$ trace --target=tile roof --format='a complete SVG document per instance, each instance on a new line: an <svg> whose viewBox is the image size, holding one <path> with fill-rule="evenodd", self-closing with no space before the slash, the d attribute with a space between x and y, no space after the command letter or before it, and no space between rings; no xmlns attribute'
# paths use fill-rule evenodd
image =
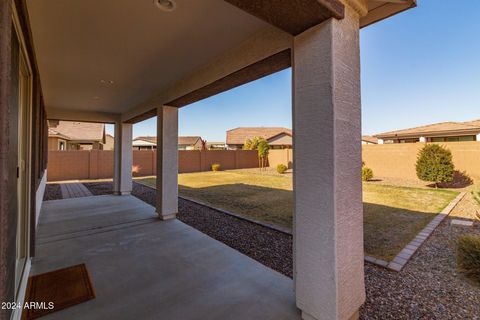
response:
<svg viewBox="0 0 480 320"><path fill-rule="evenodd" d="M179 136L178 139L178 144L181 145L195 145L202 138L199 136ZM134 141L139 140L141 140L156 144L157 140L157 136L140 136L133 139Z"/></svg>
<svg viewBox="0 0 480 320"><path fill-rule="evenodd" d="M78 122L72 121L59 121L50 123L57 123L57 126L49 126L49 136L59 136L65 139L71 140L86 141L104 141L105 131L105 125L101 123Z"/></svg>
<svg viewBox="0 0 480 320"><path fill-rule="evenodd" d="M475 121L459 122L444 122L421 126L405 129L380 133L373 136L380 138L382 137L405 136L411 136L423 134L439 134L453 132L480 132L480 120L473 120Z"/></svg>
<svg viewBox="0 0 480 320"><path fill-rule="evenodd" d="M371 143L376 144L378 143L378 139L375 137L367 135L363 135L361 138L362 141Z"/></svg>
<svg viewBox="0 0 480 320"><path fill-rule="evenodd" d="M250 139L256 136L265 138L267 140L282 133L285 133L292 136L292 130L287 128L279 127L241 127L233 129L227 131L226 140L227 145L243 145L247 139Z"/></svg>

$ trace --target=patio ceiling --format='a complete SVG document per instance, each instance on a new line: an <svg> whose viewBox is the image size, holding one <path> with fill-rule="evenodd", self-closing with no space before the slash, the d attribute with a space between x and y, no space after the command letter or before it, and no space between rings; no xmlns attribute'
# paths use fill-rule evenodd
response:
<svg viewBox="0 0 480 320"><path fill-rule="evenodd" d="M217 0L204 0L200 1L176 0L177 9L172 12L165 12L156 7L152 0L68 0L27 0L28 10L46 107L54 108L122 113L144 101L169 85L178 81L225 51L236 46L259 31L273 27L223 1Z"/></svg>
<svg viewBox="0 0 480 320"><path fill-rule="evenodd" d="M155 107L165 104L180 107L290 66L290 49L292 45L293 35L331 16L342 18L344 5L338 0L308 0L295 4L289 1L272 0L257 2L253 0L205 0L199 1L175 0L177 9L171 12L165 12L156 7L153 0L22 0L26 2L47 115L51 119L112 122L121 119L130 122L136 122L155 115ZM360 20L361 27L365 26L415 6L415 0L368 0L368 14Z"/></svg>

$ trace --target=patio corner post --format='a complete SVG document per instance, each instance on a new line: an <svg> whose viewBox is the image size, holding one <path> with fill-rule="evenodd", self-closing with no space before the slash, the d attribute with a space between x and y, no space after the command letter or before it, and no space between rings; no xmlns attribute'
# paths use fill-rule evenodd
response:
<svg viewBox="0 0 480 320"><path fill-rule="evenodd" d="M160 218L164 220L176 218L178 211L178 107L162 106L157 108L157 150L156 154L157 158L156 199L156 210Z"/></svg>
<svg viewBox="0 0 480 320"><path fill-rule="evenodd" d="M115 122L114 147L114 167L113 190L114 194L119 195L127 195L131 193L132 189L132 160L133 156L132 143L132 131L133 125L130 123Z"/></svg>
<svg viewBox="0 0 480 320"><path fill-rule="evenodd" d="M293 120L294 142L294 276L297 307L302 310L302 318L306 320L321 319L354 319L358 317L358 311L365 300L364 273L362 189L361 178L361 111L360 86L359 17L367 12L362 1L345 1L345 16L343 20L330 19L294 37L293 66Z"/></svg>

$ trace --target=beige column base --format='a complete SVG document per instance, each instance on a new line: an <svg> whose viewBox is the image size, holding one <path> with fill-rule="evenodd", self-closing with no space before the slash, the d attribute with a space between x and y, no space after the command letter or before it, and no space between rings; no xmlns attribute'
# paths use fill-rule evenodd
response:
<svg viewBox="0 0 480 320"><path fill-rule="evenodd" d="M114 191L113 194L114 195L120 196L125 195L129 195L132 193L129 191Z"/></svg>
<svg viewBox="0 0 480 320"><path fill-rule="evenodd" d="M163 214L157 212L157 215L158 213L160 219L165 221L166 220L176 219L176 215L177 215L176 213L170 214L165 214L161 215Z"/></svg>
<svg viewBox="0 0 480 320"><path fill-rule="evenodd" d="M305 320L320 320L303 311L302 312L302 319ZM347 320L358 320L359 318L359 310L358 310Z"/></svg>

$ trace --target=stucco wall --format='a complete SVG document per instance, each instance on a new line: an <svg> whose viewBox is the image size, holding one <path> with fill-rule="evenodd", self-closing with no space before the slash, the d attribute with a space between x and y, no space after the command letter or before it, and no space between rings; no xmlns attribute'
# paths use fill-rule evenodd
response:
<svg viewBox="0 0 480 320"><path fill-rule="evenodd" d="M293 166L293 150L291 149L284 149L280 150L269 150L269 154L268 159L269 166L274 168L279 164L283 164L288 166L288 168L292 168Z"/></svg>
<svg viewBox="0 0 480 320"><path fill-rule="evenodd" d="M373 170L375 176L382 177L409 179L417 180L415 167L418 151L426 144L422 143L412 143L410 144L394 144L372 145L362 145L362 157L365 164ZM439 144L446 147L452 152L453 160L456 170L465 171L473 179L480 182L480 142L445 142Z"/></svg>
<svg viewBox="0 0 480 320"><path fill-rule="evenodd" d="M56 181L82 179L92 179L111 178L113 175L113 160L114 156L113 151L105 150L80 150L72 151L68 150L66 151L49 151L48 176L48 181ZM178 168L180 173L192 172L209 171L213 163L219 163L223 170L258 167L258 162L257 151L233 150L209 150L207 151L179 151ZM148 150L133 150L133 158L134 176L147 176L156 174L156 151Z"/></svg>

